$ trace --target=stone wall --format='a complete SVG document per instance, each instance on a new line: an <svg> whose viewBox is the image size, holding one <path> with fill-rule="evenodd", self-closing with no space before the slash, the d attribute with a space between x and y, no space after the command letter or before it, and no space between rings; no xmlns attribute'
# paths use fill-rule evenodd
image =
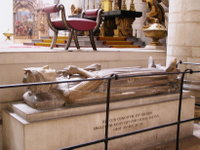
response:
<svg viewBox="0 0 200 150"><path fill-rule="evenodd" d="M200 27L200 1L192 0L171 0L169 4L170 5L169 10L169 19L168 34L167 55L167 63L169 63L173 58L177 58L179 60L186 62L200 63L200 33L199 35ZM199 81L200 77L200 73L195 73L197 74L187 75L187 80L188 80L192 81L189 86L189 90L193 91L192 95L196 97L196 102L199 103L198 98L199 100L199 92L200 86ZM194 70L200 70L200 66L182 65L179 66L183 70L187 69L185 68L190 68ZM199 117L199 108L196 107L196 112L195 117ZM196 83L193 81L197 81Z"/></svg>

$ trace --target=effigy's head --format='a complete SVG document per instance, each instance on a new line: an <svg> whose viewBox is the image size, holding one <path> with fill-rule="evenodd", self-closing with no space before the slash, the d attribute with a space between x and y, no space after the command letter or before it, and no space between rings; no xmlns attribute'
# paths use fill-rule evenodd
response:
<svg viewBox="0 0 200 150"><path fill-rule="evenodd" d="M23 79L23 83L28 83L41 82L56 81L57 73L55 69L52 69L48 67L50 66L45 66L43 67L35 67L25 68L24 71L25 71ZM39 93L48 92L49 89L54 88L58 85L38 85L36 86L28 86L28 90L29 90L34 93L36 94Z"/></svg>

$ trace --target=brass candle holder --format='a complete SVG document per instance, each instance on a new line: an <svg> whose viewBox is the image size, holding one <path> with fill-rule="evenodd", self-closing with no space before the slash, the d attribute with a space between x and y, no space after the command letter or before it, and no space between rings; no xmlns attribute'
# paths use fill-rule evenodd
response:
<svg viewBox="0 0 200 150"><path fill-rule="evenodd" d="M11 38L13 35L13 33L3 33L3 34L6 38L6 40L11 40Z"/></svg>
<svg viewBox="0 0 200 150"><path fill-rule="evenodd" d="M130 9L130 11L135 11L135 9L134 0L131 0Z"/></svg>
<svg viewBox="0 0 200 150"><path fill-rule="evenodd" d="M121 10L127 10L126 1L127 0L123 0L122 2L122 6Z"/></svg>
<svg viewBox="0 0 200 150"><path fill-rule="evenodd" d="M143 29L145 36L150 38L152 39L152 43L151 41L150 45L155 46L162 46L162 44L158 41L161 39L166 37L167 35L167 30L165 26L161 24L156 22L156 23L151 24L146 28Z"/></svg>
<svg viewBox="0 0 200 150"><path fill-rule="evenodd" d="M115 0L114 3L114 10L119 10L120 9L119 6L119 0Z"/></svg>
<svg viewBox="0 0 200 150"><path fill-rule="evenodd" d="M112 11L112 4L113 0L102 0L102 7L104 11Z"/></svg>

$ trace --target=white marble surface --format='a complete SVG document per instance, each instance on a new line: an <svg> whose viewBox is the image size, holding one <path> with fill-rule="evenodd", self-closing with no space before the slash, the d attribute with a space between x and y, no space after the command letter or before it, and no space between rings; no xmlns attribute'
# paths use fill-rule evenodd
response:
<svg viewBox="0 0 200 150"><path fill-rule="evenodd" d="M11 104L9 108L13 110L13 112L29 122L33 122L37 121L44 120L59 118L63 117L76 116L81 114L85 114L99 112L105 111L105 105L104 103L100 104L95 104L84 105L81 107L78 105L73 105L55 109L45 110L38 110L31 107L24 103L17 103L15 104ZM173 101L179 98L179 94L175 94L167 94L156 96L150 96L139 98L138 98L127 100L116 101L111 103L110 109L113 110L129 107L134 107L142 105L146 105L153 104L161 102ZM188 97L187 94L185 94L185 97Z"/></svg>

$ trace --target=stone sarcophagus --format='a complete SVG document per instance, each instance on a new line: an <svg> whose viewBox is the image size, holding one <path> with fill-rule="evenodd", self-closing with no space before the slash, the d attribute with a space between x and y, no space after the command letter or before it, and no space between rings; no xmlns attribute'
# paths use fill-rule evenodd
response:
<svg viewBox="0 0 200 150"><path fill-rule="evenodd" d="M97 140L104 138L105 130L105 105L107 85L108 80L96 80L92 81L72 82L67 83L35 86L29 86L23 96L25 103L21 103L11 104L9 110L3 112L3 146L5 150L53 150ZM166 68L160 66L145 68L135 67L107 69L100 69L100 65L94 65L84 68L79 68L74 66L70 66L62 70L55 70L47 67L37 68L29 68L25 69L25 73L24 82L53 81L58 81L80 79L86 79L91 78L98 79L102 77L108 77L112 74L116 74L120 77L126 75L141 75L157 73L158 75L154 76L144 76L120 78L118 80L112 79L111 84L111 95L109 123L109 131L108 136L110 137L126 133L153 127L177 121L178 105L179 99L177 75L159 75L164 72L177 72L175 62ZM176 125L138 134L118 139L113 140L108 143L109 150L140 150L171 141L176 138ZM194 100L185 93L182 100L182 120L194 117ZM181 138L191 136L193 131L193 123L189 122L181 125ZM100 150L104 149L104 143L97 144L82 148L84 150Z"/></svg>

